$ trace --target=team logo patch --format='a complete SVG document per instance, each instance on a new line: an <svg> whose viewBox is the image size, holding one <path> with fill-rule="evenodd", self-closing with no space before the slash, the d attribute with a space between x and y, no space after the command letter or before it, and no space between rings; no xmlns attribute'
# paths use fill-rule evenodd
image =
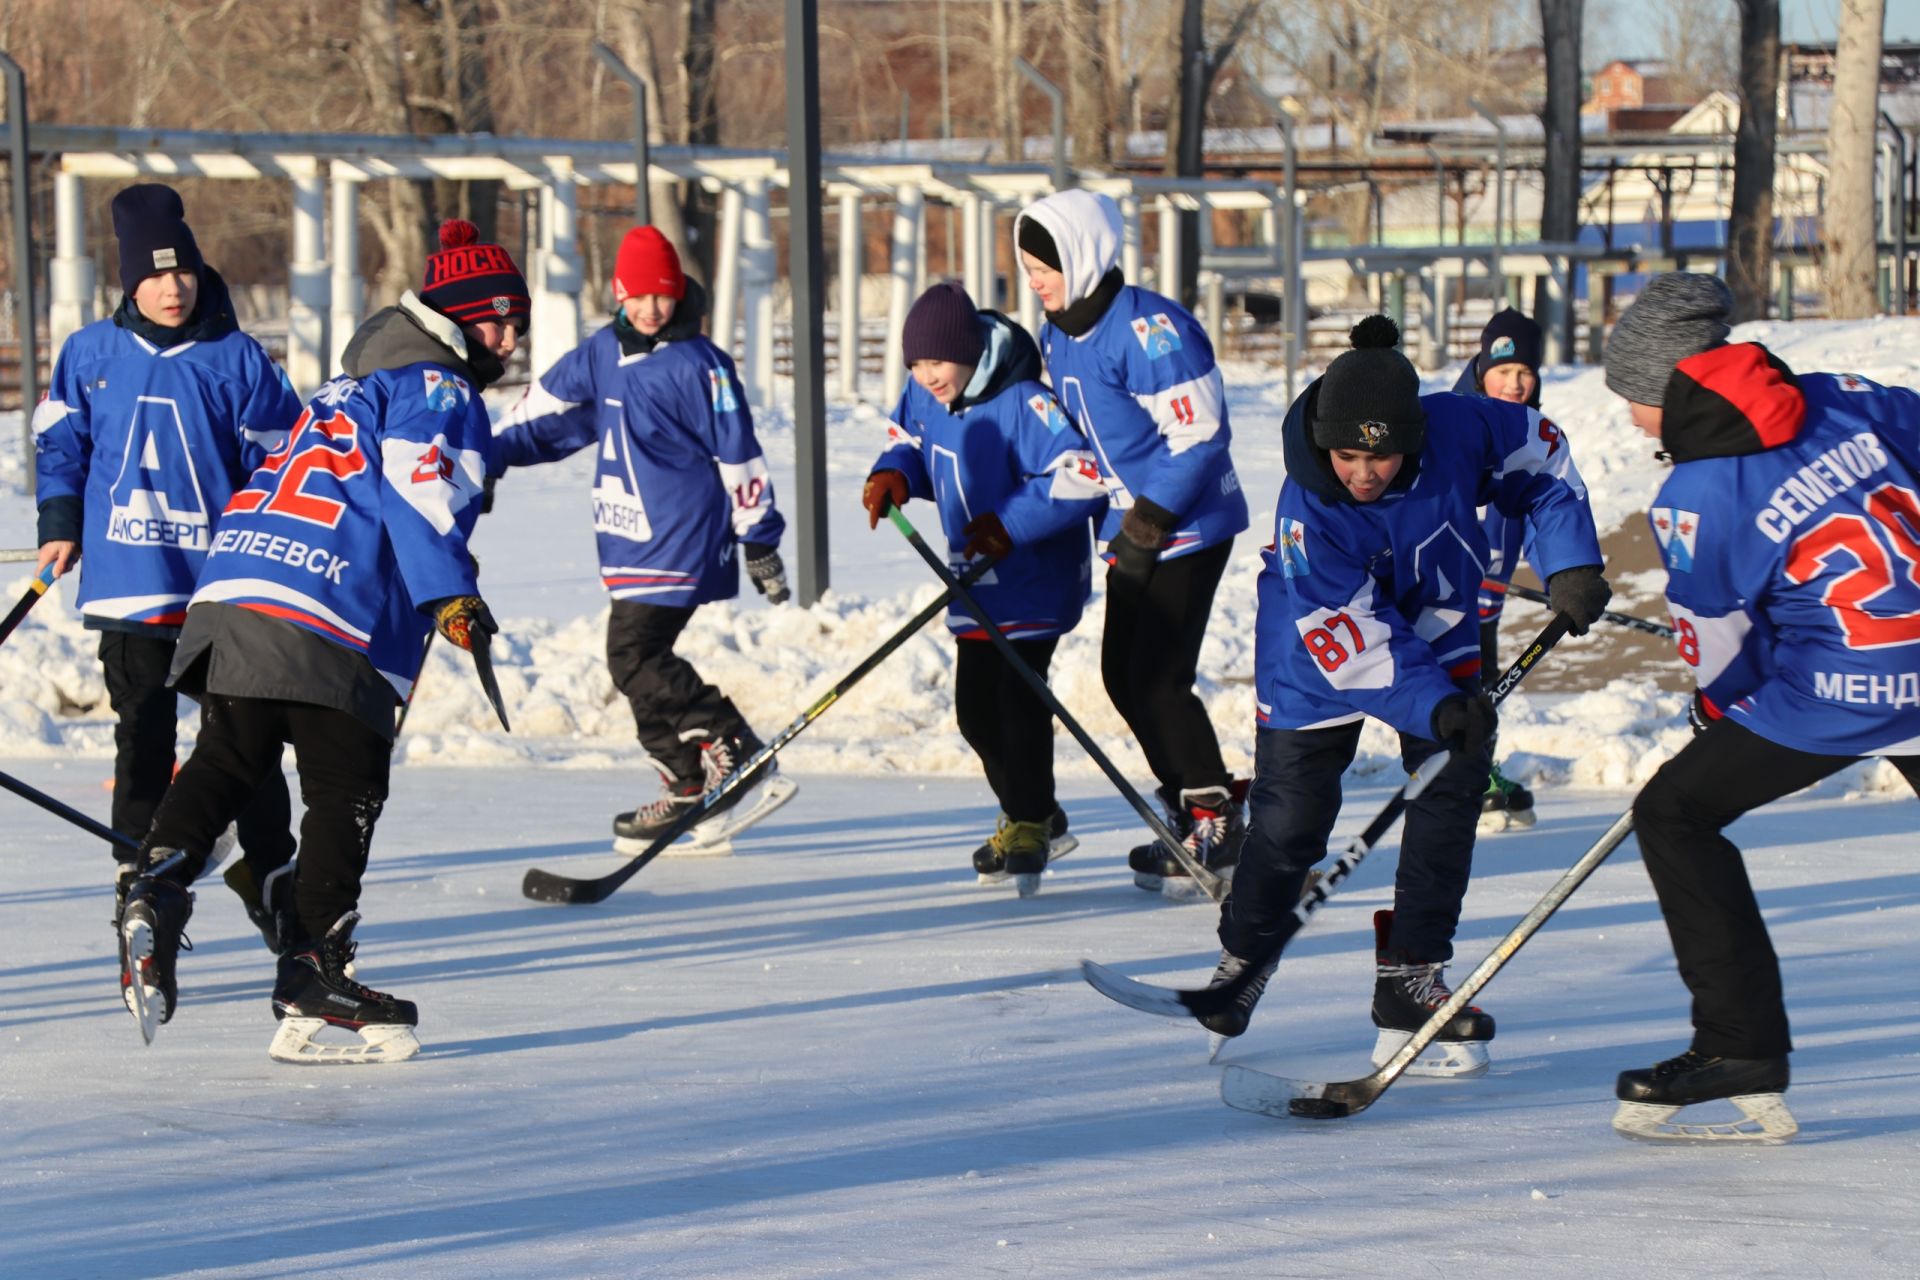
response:
<svg viewBox="0 0 1920 1280"><path fill-rule="evenodd" d="M1310 568L1306 543L1306 528L1299 521L1283 516L1279 521L1276 542L1276 550L1280 558L1283 575L1288 579L1309 576Z"/></svg>
<svg viewBox="0 0 1920 1280"><path fill-rule="evenodd" d="M154 270L171 270L177 268L178 264L177 250L169 247L154 250L152 255Z"/></svg>
<svg viewBox="0 0 1920 1280"><path fill-rule="evenodd" d="M1656 508L1651 513L1654 530L1663 552L1663 557L1669 572L1690 572L1694 566L1695 550L1700 519L1697 513L1671 508Z"/></svg>
<svg viewBox="0 0 1920 1280"><path fill-rule="evenodd" d="M1068 429L1070 425L1059 405L1052 397L1042 394L1036 394L1028 400L1029 408L1042 420L1051 432L1058 432Z"/></svg>
<svg viewBox="0 0 1920 1280"><path fill-rule="evenodd" d="M429 408L438 412L451 412L464 407L469 401L470 389L463 379L436 369L423 370L425 400Z"/></svg>
<svg viewBox="0 0 1920 1280"><path fill-rule="evenodd" d="M1368 420L1358 424L1357 430L1369 449L1376 449L1387 436L1388 430L1386 424L1376 421Z"/></svg>
<svg viewBox="0 0 1920 1280"><path fill-rule="evenodd" d="M739 400L735 390L732 378L726 370L718 368L711 368L709 374L713 406L716 412L736 412L739 408Z"/></svg>
<svg viewBox="0 0 1920 1280"><path fill-rule="evenodd" d="M1844 374L1839 377L1839 387L1843 392L1862 393L1869 391L1869 383L1854 374Z"/></svg>
<svg viewBox="0 0 1920 1280"><path fill-rule="evenodd" d="M1131 323L1132 330L1143 349L1150 359L1156 360L1182 348L1182 343L1169 316L1164 313L1156 313L1150 316L1135 317Z"/></svg>
<svg viewBox="0 0 1920 1280"><path fill-rule="evenodd" d="M512 308L512 299L503 296L494 298L491 305L495 312L503 318L507 316Z"/></svg>
<svg viewBox="0 0 1920 1280"><path fill-rule="evenodd" d="M1514 339L1509 336L1501 336L1494 341L1489 350L1489 359L1495 361L1511 358L1515 355L1516 349Z"/></svg>

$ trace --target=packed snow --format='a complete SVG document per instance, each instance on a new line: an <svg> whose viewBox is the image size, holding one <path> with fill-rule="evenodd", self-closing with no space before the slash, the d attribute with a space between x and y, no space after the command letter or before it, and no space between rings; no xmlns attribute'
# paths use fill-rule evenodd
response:
<svg viewBox="0 0 1920 1280"><path fill-rule="evenodd" d="M477 539L483 589L506 628L494 655L516 733L500 733L465 657L435 646L405 733L365 895L364 976L422 1004L424 1055L407 1066L317 1072L268 1062L270 960L217 880L203 886L177 1019L145 1050L115 993L105 859L93 841L18 799L0 918L11 961L0 969L0 1115L13 1157L0 1170L0 1274L30 1276L359 1274L616 1276L1355 1274L1911 1274L1920 1206L1910 945L1920 926L1912 799L1890 766L1861 765L1737 827L1783 957L1796 1029L1794 1104L1804 1135L1789 1149L1665 1151L1621 1142L1608 1130L1612 1074L1683 1048L1687 1013L1658 912L1629 842L1508 969L1482 1002L1501 1020L1493 1073L1477 1082L1402 1082L1365 1116L1319 1125L1249 1117L1221 1107L1200 1032L1111 1006L1077 980L1086 955L1150 980L1199 982L1211 966L1213 913L1139 893L1123 867L1141 825L1071 739L1057 738L1064 800L1083 844L1030 902L972 884L969 853L991 827L994 804L952 719L953 642L934 624L801 735L781 756L802 793L723 860L663 859L598 908L536 906L517 892L529 864L585 875L611 869L606 820L654 788L608 675L586 495L591 458L509 476ZM1678 683L1651 666L1553 692L1522 690L1502 711L1501 752L1542 801L1537 829L1485 838L1458 945L1463 968L1484 954L1687 738ZM832 406L828 440L833 590L810 610L743 599L699 611L680 648L768 734L786 723L939 592L896 532L868 530L856 494L882 438L883 412L863 403ZM0 650L0 768L104 818L113 734L94 648L59 585ZM1336 1078L1366 1072L1369 912L1389 900L1391 842L1295 945L1234 1062ZM1227 369L1235 455L1255 516L1216 603L1200 683L1232 768L1251 769L1253 585L1279 482L1283 392L1270 369ZM1596 368L1548 370L1545 409L1568 431L1603 530L1638 520L1662 470ZM1920 385L1920 320L1748 325L1791 365ZM1053 687L1100 744L1143 789L1147 770L1098 682L1100 594L1054 661ZM1394 735L1375 724L1364 734L1338 838L1358 830L1398 781ZM32 544L17 416L0 416L0 547ZM782 499L792 502L793 438L786 404L758 416ZM1659 573L1638 572L1622 598L1658 617ZM1516 636L1545 623L1545 611L1515 603L1507 621ZM0 574L6 603L26 587L30 564ZM1625 645L1605 627L1569 646Z"/></svg>

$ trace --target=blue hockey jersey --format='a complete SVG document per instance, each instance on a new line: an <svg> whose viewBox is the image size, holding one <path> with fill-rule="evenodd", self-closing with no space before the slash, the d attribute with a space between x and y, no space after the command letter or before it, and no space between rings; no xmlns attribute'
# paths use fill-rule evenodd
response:
<svg viewBox="0 0 1920 1280"><path fill-rule="evenodd" d="M612 598L683 608L733 597L739 592L736 542L777 546L785 526L732 359L699 333L699 293L691 281L688 295L656 340L646 338L617 318L547 370L497 426L495 471L559 460L591 444L599 447L592 501L602 580Z"/></svg>
<svg viewBox="0 0 1920 1280"><path fill-rule="evenodd" d="M1503 585L1509 583L1523 558L1527 531L1525 520L1510 517L1496 505L1487 507L1483 514L1483 532L1489 547L1489 559L1484 581ZM1505 592L1482 587L1478 595L1479 616L1482 622L1496 621L1501 614L1507 597ZM1457 394L1484 396L1477 355L1468 361L1452 389ZM1537 384L1534 393L1528 402L1529 408L1540 409L1540 392Z"/></svg>
<svg viewBox="0 0 1920 1280"><path fill-rule="evenodd" d="M1680 657L1691 667L1712 714L1727 713L1763 737L1800 751L1835 755L1920 753L1920 395L1850 375L1794 374L1760 344L1742 343L1710 350L1680 362L1666 392L1662 443L1676 464L1648 513L1669 574L1667 593Z"/></svg>
<svg viewBox="0 0 1920 1280"><path fill-rule="evenodd" d="M991 512L999 516L1015 548L970 588L984 609L1011 639L1034 639L1064 634L1076 626L1091 589L1091 523L1106 508L1106 491L1086 442L1039 379L1041 361L1031 338L1003 315L981 312L987 346L972 381L951 409L911 380L892 416L887 447L871 470L896 470L906 476L911 496L936 502L956 573L965 564L963 528L974 518ZM986 631L956 602L948 611L948 628L963 638L986 639Z"/></svg>
<svg viewBox="0 0 1920 1280"><path fill-rule="evenodd" d="M478 513L490 443L489 420L477 387L458 371L455 355L466 351L459 327L407 293L398 307L371 317L349 349L347 367L362 373L337 377L318 390L285 442L232 497L191 603L223 602L286 622L365 657L403 699L417 676L430 620L421 609L430 602L478 591L467 541Z"/></svg>
<svg viewBox="0 0 1920 1280"><path fill-rule="evenodd" d="M1110 541L1135 498L1144 498L1179 517L1158 558L1168 560L1226 541L1249 526L1248 509L1229 452L1231 433L1222 380L1209 339L1195 318L1175 301L1144 289L1122 285L1093 326L1076 338L1051 321L1041 325L1040 344L1054 394L1091 445L1108 485L1110 507L1098 535ZM1058 249L1070 299L1087 300L1116 266L1120 248L1118 214L1111 201L1070 192L1043 200L1020 215L1044 225Z"/></svg>
<svg viewBox="0 0 1920 1280"><path fill-rule="evenodd" d="M237 329L218 273L205 269L195 318L178 330L162 330L140 319L129 298L114 317L90 324L69 337L58 355L47 394L33 415L42 540L78 540L82 554L77 604L91 625L176 633L228 500L270 451L281 446L301 407L282 373L256 341Z"/></svg>
<svg viewBox="0 0 1920 1280"><path fill-rule="evenodd" d="M1477 508L1489 504L1532 523L1540 572L1603 563L1586 493L1563 437L1536 409L1447 393L1423 396L1426 447L1408 460L1383 496L1366 504L1355 502L1334 476L1326 452L1311 444L1310 424L1320 385L1318 379L1295 400L1282 427L1287 475L1279 494L1274 544L1265 549L1257 586L1256 693L1260 726L1299 729L1342 724L1369 714L1405 732L1430 737L1433 710L1481 667L1474 602L1489 554Z"/></svg>

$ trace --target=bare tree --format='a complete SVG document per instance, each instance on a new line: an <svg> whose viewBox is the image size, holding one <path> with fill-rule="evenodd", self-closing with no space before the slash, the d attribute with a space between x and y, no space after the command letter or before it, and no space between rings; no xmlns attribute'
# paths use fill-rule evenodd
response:
<svg viewBox="0 0 1920 1280"><path fill-rule="evenodd" d="M651 0L618 0L614 13L612 46L630 68L636 69L646 80L648 139L650 144L664 143L667 137L660 83L658 54L648 21ZM683 195L679 183L666 179L649 183L649 209L654 225L676 245L684 261L690 257L681 202Z"/></svg>
<svg viewBox="0 0 1920 1280"><path fill-rule="evenodd" d="M1105 168L1111 163L1110 123L1111 115L1107 98L1107 53L1099 10L1101 0L1063 0L1062 22L1066 35L1068 129L1076 165Z"/></svg>
<svg viewBox="0 0 1920 1280"><path fill-rule="evenodd" d="M1826 279L1829 314L1838 319L1860 319L1876 313L1877 242L1874 191L1877 108L1886 0L1842 0L1827 143L1830 174L1824 218L1824 237L1827 248Z"/></svg>
<svg viewBox="0 0 1920 1280"><path fill-rule="evenodd" d="M376 128L393 133L414 133L407 97L403 58L394 0L361 0L355 58L363 79ZM384 263L374 288L375 301L388 304L413 285L426 253L425 225L426 211L420 184L404 178L387 181L388 207L384 210L369 200L361 206L384 250Z"/></svg>
<svg viewBox="0 0 1920 1280"><path fill-rule="evenodd" d="M1209 46L1206 36L1206 0L1181 0L1178 69L1167 125L1168 142L1164 171L1172 176L1197 177L1203 173L1206 104L1217 75L1231 57L1259 7L1259 0L1243 0L1218 40ZM1199 230L1196 212L1184 211L1180 214L1182 297L1190 302L1196 293L1199 262Z"/></svg>
<svg viewBox="0 0 1920 1280"><path fill-rule="evenodd" d="M1780 32L1779 0L1736 0L1740 11L1739 121L1734 144L1734 177L1729 224L1727 263L1730 289L1734 293L1736 322L1766 318L1771 266Z"/></svg>
<svg viewBox="0 0 1920 1280"><path fill-rule="evenodd" d="M1572 241L1578 237L1581 183L1581 137L1580 130L1582 14L1583 0L1539 0L1546 59L1547 98L1540 113L1545 135L1544 182L1541 239L1551 241Z"/></svg>

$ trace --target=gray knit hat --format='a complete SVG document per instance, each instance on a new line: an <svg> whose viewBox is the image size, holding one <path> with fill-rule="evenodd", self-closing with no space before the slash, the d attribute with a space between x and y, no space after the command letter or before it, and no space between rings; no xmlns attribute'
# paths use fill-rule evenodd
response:
<svg viewBox="0 0 1920 1280"><path fill-rule="evenodd" d="M1606 345L1605 385L1631 402L1656 407L1662 406L1666 387L1677 362L1726 342L1734 299L1727 285L1716 275L1676 272L1655 276L1619 319Z"/></svg>

